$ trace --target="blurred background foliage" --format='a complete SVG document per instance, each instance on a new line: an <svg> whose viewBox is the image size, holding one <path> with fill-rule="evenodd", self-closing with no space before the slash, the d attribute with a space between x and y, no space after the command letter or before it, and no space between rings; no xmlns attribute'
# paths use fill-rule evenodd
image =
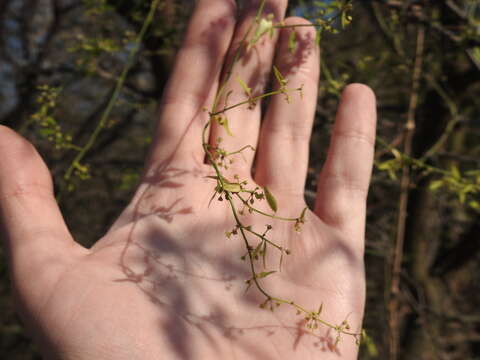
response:
<svg viewBox="0 0 480 360"><path fill-rule="evenodd" d="M480 0L418 0L324 1L290 0L289 13L324 20L341 8L353 3L344 20L354 19L344 30L338 22L320 37L322 52L322 80L311 146L311 160L306 194L307 202L315 195L316 176L322 164L341 89L350 82L364 82L374 89L378 98L379 123L376 162L369 199L367 231L366 264L368 293L365 326L374 343L362 348L361 359L480 359L480 148ZM14 128L36 145L52 171L66 221L78 242L88 247L103 234L128 201L136 185L153 131L156 105L169 74L194 2L187 0L159 0L154 16L112 110L91 147L79 163L73 161L96 129L148 14L152 2L145 0L1 0L0 8L0 123ZM4 253L0 251L0 352L4 359L39 359L38 353L14 312ZM65 173L73 164L72 176L65 182Z"/></svg>

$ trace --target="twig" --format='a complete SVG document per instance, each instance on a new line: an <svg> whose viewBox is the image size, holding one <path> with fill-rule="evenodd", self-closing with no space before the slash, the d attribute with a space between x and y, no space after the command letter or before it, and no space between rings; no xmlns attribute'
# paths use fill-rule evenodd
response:
<svg viewBox="0 0 480 360"><path fill-rule="evenodd" d="M380 28L386 37L390 40L395 51L403 60L406 56L401 44L398 33L391 30L387 24L381 12L380 6L378 3L372 2L371 5L373 12L373 14Z"/></svg>
<svg viewBox="0 0 480 360"><path fill-rule="evenodd" d="M450 113L452 117L448 122L446 126L445 130L440 137L420 159L422 162L429 158L436 154L441 149L455 129L455 126L460 122L460 117L457 106L453 100L449 96L432 75L429 74L425 77L429 83L440 96L448 106Z"/></svg>
<svg viewBox="0 0 480 360"><path fill-rule="evenodd" d="M457 34L438 23L431 20L417 7L412 9L411 16L418 21L418 22L431 28L448 38L452 42L459 46L465 45L464 42L465 39ZM473 54L472 50L469 48L465 48L464 50L469 59L476 68L480 71L480 63ZM386 5L393 8L398 8L405 9L406 2L396 1L389 0L391 1L387 1ZM480 45L480 40L471 38L473 39L469 39L469 44L472 46L476 46ZM447 1L447 5L454 11L452 7L451 8L452 3ZM470 18L467 24L472 25ZM378 2L380 0L374 0Z"/></svg>
<svg viewBox="0 0 480 360"><path fill-rule="evenodd" d="M396 360L398 356L399 332L399 323L400 319L399 312L399 296L400 278L402 265L406 225L407 215L407 209L409 194L409 188L411 180L409 166L404 166L400 186L399 210L394 250L392 256L391 282L390 289L390 297L388 306L389 310L390 346L390 360ZM415 117L418 101L418 94L422 70L425 36L425 30L424 26L420 24L417 31L417 39L415 61L413 70L412 85L405 129L404 146L403 152L408 156L411 156L412 150L413 137L415 129Z"/></svg>
<svg viewBox="0 0 480 360"><path fill-rule="evenodd" d="M445 4L448 7L461 18L463 19L467 19L469 18L467 12L466 12L459 7L453 0L444 0Z"/></svg>
<svg viewBox="0 0 480 360"><path fill-rule="evenodd" d="M99 135L106 125L111 112L120 94L122 88L129 72L134 63L137 54L140 48L141 43L145 35L147 30L152 22L156 10L161 0L153 0L148 14L136 39L133 47L128 56L127 62L120 75L106 108L103 113L96 127L86 143L78 153L71 163L64 176L64 179L67 184L71 177L73 172L85 156L95 143ZM64 191L60 191L59 196L59 199Z"/></svg>

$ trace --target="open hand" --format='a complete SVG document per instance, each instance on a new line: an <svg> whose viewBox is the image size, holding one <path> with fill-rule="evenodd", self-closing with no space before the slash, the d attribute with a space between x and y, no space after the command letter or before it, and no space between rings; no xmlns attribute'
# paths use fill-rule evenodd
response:
<svg viewBox="0 0 480 360"><path fill-rule="evenodd" d="M270 311L258 307L266 298L253 286L246 292L245 280L252 277L248 262L241 259L247 250L239 235L226 239L225 232L234 228L235 222L227 201L209 201L215 188L211 166L206 163L201 140L203 128L209 117L204 108L211 108L223 75L256 12L259 3L251 0L238 19L233 0L199 0L160 106L158 126L144 175L133 199L108 232L89 250L75 243L64 222L54 198L49 172L35 149L25 140L9 129L0 126L0 212L10 257L12 278L21 313L48 359L72 359L356 359L358 350L355 340L345 334L335 346L337 332L321 324L312 333L305 328L305 319L287 304ZM323 303L322 319L333 324L349 323L352 334L361 330L365 297L365 284L363 258L366 199L373 159L376 114L374 94L364 85L350 85L344 91L338 112L327 159L320 174L316 204L313 212L308 210L300 233L296 232L291 222L266 218L256 213L240 215L242 222L263 233L267 223L271 226L270 237L292 253L284 258L281 270L261 281L272 295L292 301L314 311ZM230 137L220 125L213 123L209 137L213 147L221 136L222 147L233 151L250 143L257 151L245 150L226 171L227 178L237 175L251 186L267 186L277 199L280 217L298 217L305 205L303 194L307 169L309 141L316 105L319 71L319 51L315 44L315 31L310 27L285 28L272 38L267 36L246 52L235 67L227 88L233 91L227 102L234 103L245 100L245 95L236 78L241 78L258 94L269 80L272 61L288 80L289 88L303 87L303 98L294 93L290 104L281 96L272 97L263 115L259 103L252 109L246 104L228 112ZM274 14L276 22L282 21L287 0L270 0L264 12ZM278 254L273 252L266 257L267 269L278 270ZM297 31L298 44L294 52L287 50L290 31ZM287 18L285 25L308 24L303 18Z"/></svg>

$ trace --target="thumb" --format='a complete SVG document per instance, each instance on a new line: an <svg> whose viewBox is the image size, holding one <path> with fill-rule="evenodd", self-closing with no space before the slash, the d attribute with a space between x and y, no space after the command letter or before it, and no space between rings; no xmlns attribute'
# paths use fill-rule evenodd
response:
<svg viewBox="0 0 480 360"><path fill-rule="evenodd" d="M52 180L47 167L34 147L26 140L9 128L0 125L0 226L5 240L10 263L13 285L21 300L39 302L48 292L48 288L54 284L68 264L72 262L76 255L87 251L74 242L66 226L54 197Z"/></svg>

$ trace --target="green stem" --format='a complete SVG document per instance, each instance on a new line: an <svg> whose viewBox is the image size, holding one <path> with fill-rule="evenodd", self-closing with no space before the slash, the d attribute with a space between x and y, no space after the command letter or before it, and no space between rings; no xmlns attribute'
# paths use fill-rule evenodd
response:
<svg viewBox="0 0 480 360"><path fill-rule="evenodd" d="M351 335L357 338L360 334L352 333L345 331L341 325L337 326L329 323L319 318L319 313L311 312L294 302L272 296L263 288L258 279L255 267L252 248L247 237L248 232L278 249L283 253L284 249L280 246L269 240L263 235L255 231L244 226L240 220L233 198L233 194L237 195L238 199L252 211L265 216L275 219L287 221L298 221L298 218L289 218L268 214L251 206L239 193L234 193L224 190L226 199L230 206L236 225L239 230L248 254L249 265L252 276L249 280L249 284L253 283L258 290L266 299L265 303L272 301L279 304L288 304L298 311L303 313L315 320L315 321L344 334ZM209 118L204 127L202 133L202 146L206 154L208 160L216 173L217 180L221 188L224 189L224 178L217 163L216 163L209 144L208 131L211 126L215 116L240 106L254 102L270 96L282 94L300 89L289 90L281 89L250 98L239 103L229 106L225 106L222 110L217 110L218 104L226 89L227 84L233 72L233 68L240 58L243 47L249 34L252 30L255 23L259 21L263 12L265 0L263 0L260 5L255 21L251 24L241 42L234 55L231 63L225 73L225 77L221 85L213 102L212 109L209 113ZM247 144L239 150L226 154L231 155L239 153L247 148L254 148ZM242 190L242 192L253 193L252 191L246 190Z"/></svg>
<svg viewBox="0 0 480 360"><path fill-rule="evenodd" d="M273 219L288 221L296 221L299 219L297 218L292 218L282 217L266 213L251 206L248 202L248 201L243 198L239 193L235 193L236 196L241 200L243 204L253 211L260 214Z"/></svg>
<svg viewBox="0 0 480 360"><path fill-rule="evenodd" d="M241 55L243 47L249 35L253 29L255 24L259 21L265 5L266 0L262 0L256 15L255 21L251 23L247 30L234 54L233 58L226 71L225 72L225 78L223 79L223 83L220 87L218 91L212 106L212 111L217 108L219 100L225 91L227 83L230 79L233 72L233 68L238 61Z"/></svg>
<svg viewBox="0 0 480 360"><path fill-rule="evenodd" d="M78 153L65 173L64 179L67 183L71 178L72 174L77 164L79 164L91 148L92 148L101 132L105 127L109 117L120 94L122 88L129 72L134 63L137 54L140 48L141 43L145 35L148 28L152 22L156 10L161 0L153 0L148 14L130 52L126 63L118 79L115 87L107 105L96 127L85 144Z"/></svg>
<svg viewBox="0 0 480 360"><path fill-rule="evenodd" d="M245 244L247 250L252 277L249 281L253 281L256 287L265 297L266 301L270 301L281 304L286 304L291 306L297 310L308 315L315 316L315 321L316 321L328 327L336 330L346 335L357 336L361 335L359 334L343 330L340 326L332 324L320 318L313 313L304 308L293 301L282 299L271 295L263 288L259 282L257 277L253 258L250 244L245 233L246 228L242 223L239 218L234 204L230 193L227 197L229 203L232 210L233 215L238 226Z"/></svg>
<svg viewBox="0 0 480 360"><path fill-rule="evenodd" d="M263 288L259 283L257 278L256 273L253 256L252 257L251 247L248 241L247 237L245 233L245 228L241 222L239 218L234 204L231 195L226 197L230 204L235 220L239 228L247 250L250 266L252 274L252 279L255 285L260 292L268 299L273 299Z"/></svg>
<svg viewBox="0 0 480 360"><path fill-rule="evenodd" d="M394 150L398 151L401 155L401 156L406 162L408 164L414 165L420 168L423 168L429 172L444 175L449 175L450 173L449 171L429 165L420 159L415 158L407 155L401 152L393 146L389 145L383 138L376 136L376 142L391 151Z"/></svg>
<svg viewBox="0 0 480 360"><path fill-rule="evenodd" d="M279 250L281 251L285 250L280 246L270 240L263 235L250 229L247 227L244 228L244 229L252 234L256 236L267 243L273 246Z"/></svg>
<svg viewBox="0 0 480 360"><path fill-rule="evenodd" d="M285 93L285 91L283 90L274 90L276 91L272 91L253 97L252 97L246 100L227 107L225 107L221 110L209 113L211 117L224 113L234 108L260 100L264 98ZM297 90L299 89L290 89L292 90L287 90L287 92L299 91Z"/></svg>
<svg viewBox="0 0 480 360"><path fill-rule="evenodd" d="M247 145L243 147L236 151L230 152L225 154L227 155L224 156L229 156L233 155L238 154L249 148L253 151L255 151L255 149L254 147L250 145Z"/></svg>

